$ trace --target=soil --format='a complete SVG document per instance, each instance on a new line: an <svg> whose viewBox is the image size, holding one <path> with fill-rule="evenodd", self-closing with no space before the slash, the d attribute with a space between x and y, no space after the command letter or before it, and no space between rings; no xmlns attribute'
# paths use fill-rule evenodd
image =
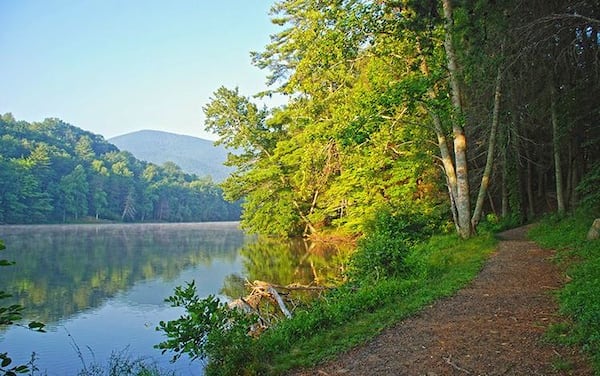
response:
<svg viewBox="0 0 600 376"><path fill-rule="evenodd" d="M566 282L566 274L550 260L554 251L540 249L535 243L526 240L526 226L499 234L500 241L497 250L490 258L478 276L468 286L451 297L440 300L414 316L384 331L370 342L342 354L334 360L310 369L297 370L292 374L296 376L319 375L422 375L427 376L460 375L593 375L593 371L584 357L577 349L550 343L544 340L543 335L549 325L564 320L557 312L558 306L553 293Z"/></svg>

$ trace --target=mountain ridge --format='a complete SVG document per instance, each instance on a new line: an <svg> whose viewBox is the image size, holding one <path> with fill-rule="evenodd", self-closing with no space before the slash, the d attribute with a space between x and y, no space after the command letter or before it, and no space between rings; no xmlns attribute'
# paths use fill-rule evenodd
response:
<svg viewBox="0 0 600 376"><path fill-rule="evenodd" d="M169 161L178 165L183 171L201 176L210 176L216 182L221 182L232 172L231 168L223 165L227 157L228 151L223 146L215 146L213 141L191 136L172 133L158 130L144 129L109 138L107 141L115 145L121 150L131 152L136 158L161 165Z"/></svg>

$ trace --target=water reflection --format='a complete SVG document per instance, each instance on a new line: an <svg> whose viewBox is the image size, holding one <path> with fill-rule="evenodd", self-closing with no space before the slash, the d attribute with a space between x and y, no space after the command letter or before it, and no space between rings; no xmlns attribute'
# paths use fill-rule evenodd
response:
<svg viewBox="0 0 600 376"><path fill-rule="evenodd" d="M199 295L215 294L234 299L246 295L245 281L261 280L283 285L294 283L331 285L338 282L349 248L311 246L301 240L283 241L245 236L234 223L204 224L36 226L0 226L0 236L7 248L2 257L17 262L12 266L4 268L0 274L2 289L14 294L11 301L4 300L3 304L17 303L26 307L25 314L27 320L37 320L47 323L48 334L32 333L20 327L0 328L0 351L9 351L15 360L22 364L28 360L32 351L37 352L39 368L51 375L77 374L83 363L72 347L72 338L76 339L80 348L92 350L84 354L88 362L107 359L111 352L128 348L132 355L155 358L162 367L177 370L178 374L198 375L202 373L200 364L169 364L170 355L163 355L152 347L163 340L162 334L154 330L159 321L175 319L181 312L164 303L164 298L172 294L174 287L195 279Z"/></svg>
<svg viewBox="0 0 600 376"><path fill-rule="evenodd" d="M122 291L129 289L137 282L159 278L170 281L178 277L183 269L200 265L209 267L216 259L231 263L238 257L238 250L244 243L245 237L235 224L222 224L211 226L206 224L200 227L192 225L122 225L82 226L20 226L0 227L0 236L7 247L5 257L15 261L15 265L4 269L0 275L0 284L13 294L12 302L27 306L27 314L33 319L51 323L87 309L98 307L107 299Z"/></svg>
<svg viewBox="0 0 600 376"><path fill-rule="evenodd" d="M256 241L246 243L239 252L242 257L244 276L234 274L227 277L221 292L228 297L233 299L244 296L247 292L244 286L246 281L262 280L273 284L284 285L295 283L307 285L334 286L339 284L342 280L345 265L352 248L349 244L335 245L317 244L301 239L278 239L261 237Z"/></svg>

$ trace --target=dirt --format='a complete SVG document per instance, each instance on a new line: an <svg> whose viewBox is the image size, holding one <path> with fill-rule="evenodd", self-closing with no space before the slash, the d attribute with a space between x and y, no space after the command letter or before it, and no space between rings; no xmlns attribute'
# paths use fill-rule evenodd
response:
<svg viewBox="0 0 600 376"><path fill-rule="evenodd" d="M540 249L535 243L526 240L526 226L499 234L500 240L497 251L492 255L478 276L465 288L452 297L441 300L423 310L418 314L384 331L370 342L342 354L334 360L310 369L298 370L291 374L296 376L317 375L423 375L427 376L460 375L594 375L588 363L577 349L550 343L542 337L549 325L565 320L557 313L558 307L553 293L565 283L566 274L551 262L553 251Z"/></svg>

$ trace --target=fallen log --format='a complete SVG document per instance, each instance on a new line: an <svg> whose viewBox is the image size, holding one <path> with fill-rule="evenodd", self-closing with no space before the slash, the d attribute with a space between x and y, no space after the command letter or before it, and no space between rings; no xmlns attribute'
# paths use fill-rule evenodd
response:
<svg viewBox="0 0 600 376"><path fill-rule="evenodd" d="M236 308L248 313L253 313L257 315L262 326L268 327L271 320L268 319L269 313L265 313L261 312L261 304L264 298L274 303L286 318L291 318L292 314L285 301L283 296L287 297L292 291L322 291L330 289L329 287L320 286L304 285L298 283L294 283L287 285L272 284L264 281L256 280L255 281L246 283L250 291L248 295L231 301L228 305L231 309Z"/></svg>
<svg viewBox="0 0 600 376"><path fill-rule="evenodd" d="M277 291L272 286L268 286L270 287L267 287L267 291L277 303L279 307L282 312L287 318L291 318L292 316L290 312L285 305L282 298L281 297Z"/></svg>

